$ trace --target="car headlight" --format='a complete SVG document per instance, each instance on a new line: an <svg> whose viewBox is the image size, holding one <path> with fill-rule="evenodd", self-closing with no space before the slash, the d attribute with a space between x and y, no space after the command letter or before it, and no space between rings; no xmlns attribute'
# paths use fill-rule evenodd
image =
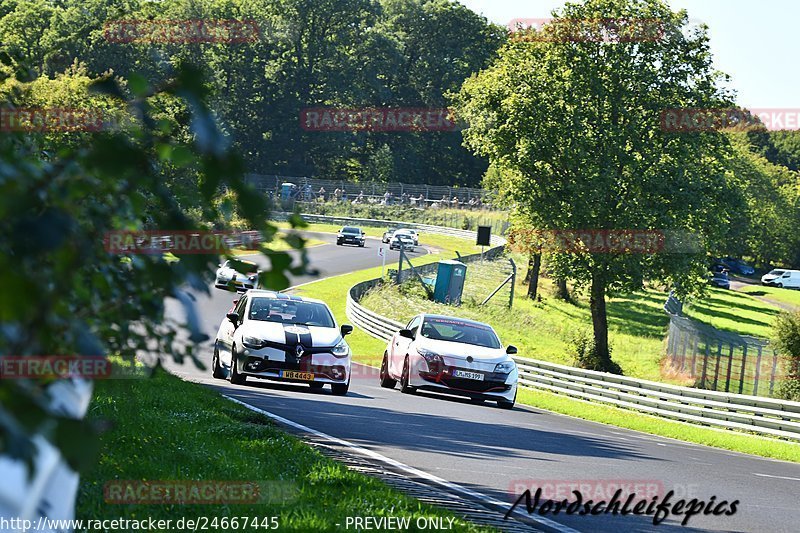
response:
<svg viewBox="0 0 800 533"><path fill-rule="evenodd" d="M421 355L428 365L430 372L442 372L444 365L444 361L441 355L431 351L424 348L417 348L417 352Z"/></svg>
<svg viewBox="0 0 800 533"><path fill-rule="evenodd" d="M243 345L248 348L253 349L259 349L265 346L266 341L257 337L249 336L243 336L242 341Z"/></svg>
<svg viewBox="0 0 800 533"><path fill-rule="evenodd" d="M494 371L497 373L509 373L513 371L515 367L515 363L512 361L506 361L497 364Z"/></svg>
<svg viewBox="0 0 800 533"><path fill-rule="evenodd" d="M332 348L331 352L335 357L339 358L343 358L348 356L350 352L348 344L343 340Z"/></svg>

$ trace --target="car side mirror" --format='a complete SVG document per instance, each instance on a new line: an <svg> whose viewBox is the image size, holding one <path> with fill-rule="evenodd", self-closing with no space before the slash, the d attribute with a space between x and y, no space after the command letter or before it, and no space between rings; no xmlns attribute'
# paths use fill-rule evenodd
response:
<svg viewBox="0 0 800 533"><path fill-rule="evenodd" d="M341 334L343 337L352 333L354 329L352 325L347 324L343 324L340 329Z"/></svg>
<svg viewBox="0 0 800 533"><path fill-rule="evenodd" d="M237 326L239 322L239 314L236 312L231 312L226 315L227 319L231 321L235 327L236 326Z"/></svg>
<svg viewBox="0 0 800 533"><path fill-rule="evenodd" d="M414 338L414 334L412 330L408 329L401 329L399 332L400 337L407 338L413 340Z"/></svg>
<svg viewBox="0 0 800 533"><path fill-rule="evenodd" d="M506 353L510 355L513 355L518 353L518 348L512 345L509 345L506 350Z"/></svg>

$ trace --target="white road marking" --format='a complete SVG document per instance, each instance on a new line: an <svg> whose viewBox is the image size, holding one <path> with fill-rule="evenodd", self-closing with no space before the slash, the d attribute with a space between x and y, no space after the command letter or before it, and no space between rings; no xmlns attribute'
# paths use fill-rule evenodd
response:
<svg viewBox="0 0 800 533"><path fill-rule="evenodd" d="M463 494L500 508L507 507L509 503L500 501L412 467L366 448L308 427L275 414L248 404L242 401L227 395L222 396L249 409L283 424L343 446L353 451L391 466L412 475L444 487L449 490ZM579 533L578 531L541 516L529 515L517 509L513 513L545 525L562 533Z"/></svg>
<svg viewBox="0 0 800 533"><path fill-rule="evenodd" d="M789 477L783 476L778 476L765 474L757 473L753 473L753 475L760 477L788 480L795 481L800 481L800 478Z"/></svg>

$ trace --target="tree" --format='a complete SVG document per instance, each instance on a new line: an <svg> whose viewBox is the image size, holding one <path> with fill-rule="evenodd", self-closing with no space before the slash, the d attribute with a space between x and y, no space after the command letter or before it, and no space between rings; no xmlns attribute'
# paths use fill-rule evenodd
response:
<svg viewBox="0 0 800 533"><path fill-rule="evenodd" d="M778 316L774 326L773 341L776 349L780 354L787 368L786 379L779 390L779 396L785 399L796 401L800 401L800 311L785 311Z"/></svg>
<svg viewBox="0 0 800 533"><path fill-rule="evenodd" d="M662 110L684 107L715 108L729 106L731 97L718 87L720 76L712 68L707 33L702 29L686 37L680 32L688 19L686 12L673 13L662 0L588 0L581 4L569 4L554 13L555 21L527 40L515 39L500 51L500 57L492 66L466 81L455 102L470 126L465 132L465 145L509 173L502 185L506 196L515 200L517 209L549 230L637 230L665 232L669 254L603 253L589 249L558 250L548 257L557 278L568 279L589 290L595 352L601 368L613 369L608 341L607 294L618 290L641 288L644 279L662 279L684 295L700 287L706 266L703 252L694 248L671 249L671 236L688 234L713 242L720 240L729 207L726 198L730 185L724 162L729 150L725 135L716 131L690 134L665 132L658 121ZM636 38L636 24L617 26L595 21L623 20L660 21L658 35ZM570 21L594 21L580 26Z"/></svg>
<svg viewBox="0 0 800 533"><path fill-rule="evenodd" d="M185 66L168 80L90 78L79 64L56 79L41 77L30 83L9 76L7 71L26 72L25 65L0 66L0 106L4 109L56 106L96 109L139 117L123 129L61 133L30 131L4 132L0 137L0 274L0 322L0 354L35 357L40 355L133 357L143 352L176 359L191 358L202 368L194 348L205 339L195 320L194 303L183 290L186 285L207 291L219 258L215 255L184 255L172 262L161 253L123 258L106 250L103 239L107 231L156 229L166 231L201 230L226 221L215 199L223 186L229 188L247 225L273 240L278 229L267 221L267 205L244 182L242 161L228 146L207 105L207 90L200 72ZM32 435L42 435L60 449L70 465L77 470L91 461L93 428L83 422L51 415L45 407L49 378L27 380L0 379L0 453L30 461L37 448L31 442ZM262 276L265 285L280 290L288 285L287 272L302 274L306 268L305 251L296 265L288 253L263 250L271 265ZM183 194L184 189L164 177L177 169L193 175L200 202ZM166 321L165 299L178 299L187 310L187 327ZM165 106L185 104L186 115L177 115L177 122L160 118ZM302 248L302 239L288 239L295 248ZM184 331L189 342L177 342Z"/></svg>

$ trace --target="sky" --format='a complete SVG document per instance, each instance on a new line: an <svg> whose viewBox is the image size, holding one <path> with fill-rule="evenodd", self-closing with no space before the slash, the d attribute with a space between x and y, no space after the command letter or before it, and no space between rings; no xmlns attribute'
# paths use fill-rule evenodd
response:
<svg viewBox="0 0 800 533"><path fill-rule="evenodd" d="M732 77L729 87L737 90L737 104L750 108L770 109L783 108L800 109L800 6L800 0L670 0L666 1L675 10L686 9L691 22L698 21L708 24L711 46L716 68ZM564 5L565 0L458 0L463 4L491 21L505 26L513 18L548 18L553 9Z"/></svg>

